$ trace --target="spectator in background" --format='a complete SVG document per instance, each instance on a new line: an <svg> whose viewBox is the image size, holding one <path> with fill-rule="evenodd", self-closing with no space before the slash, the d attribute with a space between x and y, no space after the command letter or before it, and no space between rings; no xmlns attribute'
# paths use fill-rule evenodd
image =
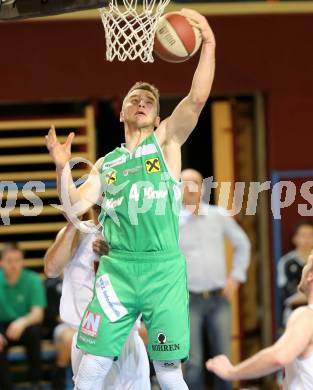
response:
<svg viewBox="0 0 313 390"><path fill-rule="evenodd" d="M27 355L29 379L32 383L32 390L40 389L41 371L41 323L43 319L44 311L46 304L46 299L43 285L38 275L34 272L23 268L23 252L18 248L16 244L6 244L1 254L0 288L0 388L4 390L12 390L13 386L7 359L7 352L9 346L19 344L25 345Z"/></svg>
<svg viewBox="0 0 313 390"><path fill-rule="evenodd" d="M296 289L300 281L303 268L313 248L313 222L310 220L302 220L295 226L292 238L292 242L295 247L295 249L289 252L279 260L277 268L277 283L281 293L281 309L283 313L283 323L285 323L294 308L306 304L306 297Z"/></svg>
<svg viewBox="0 0 313 390"><path fill-rule="evenodd" d="M190 358L186 368L186 379L190 390L204 390L204 339L203 328L209 343L209 349L210 355L224 354L230 356L231 319L230 300L237 292L239 285L246 280L246 271L249 264L250 250L250 243L245 233L235 220L227 215L227 211L218 207L206 204L201 201L201 194L203 179L200 173L192 169L182 171L181 178L186 184L183 197L184 207L182 211L180 229L180 246L187 260L187 268L188 284L190 295L190 317L191 343ZM226 260L224 250L224 238L230 239L234 250L233 263L232 269L229 275L226 274ZM232 389L231 384L214 376L214 389Z"/></svg>

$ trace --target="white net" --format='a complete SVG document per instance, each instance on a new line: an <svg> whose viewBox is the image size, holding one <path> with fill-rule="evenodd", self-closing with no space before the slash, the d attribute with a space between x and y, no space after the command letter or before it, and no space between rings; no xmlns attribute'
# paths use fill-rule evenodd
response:
<svg viewBox="0 0 313 390"><path fill-rule="evenodd" d="M144 62L153 62L153 47L155 34L158 22L165 8L171 0L143 0L141 5L138 0L123 0L123 4L119 5L118 0L110 0L109 5L99 10L105 30L106 42L106 59L111 62L116 58L120 61L139 59Z"/></svg>

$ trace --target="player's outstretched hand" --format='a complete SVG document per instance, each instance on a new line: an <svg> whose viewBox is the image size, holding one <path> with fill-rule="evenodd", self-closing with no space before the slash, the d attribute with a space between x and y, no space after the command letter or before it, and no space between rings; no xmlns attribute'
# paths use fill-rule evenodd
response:
<svg viewBox="0 0 313 390"><path fill-rule="evenodd" d="M219 355L212 359L209 359L206 363L206 367L208 370L213 372L220 377L224 379L229 380L233 379L233 375L234 367L229 360L226 355Z"/></svg>
<svg viewBox="0 0 313 390"><path fill-rule="evenodd" d="M70 159L71 157L71 147L72 141L75 135L73 132L69 134L65 142L62 144L58 141L55 130L54 126L51 127L46 137L46 145L53 160L57 168L63 168Z"/></svg>
<svg viewBox="0 0 313 390"><path fill-rule="evenodd" d="M184 8L179 12L189 20L190 24L197 28L201 31L202 39L204 43L209 44L215 47L215 38L212 30L206 18L202 15L196 11L188 8Z"/></svg>

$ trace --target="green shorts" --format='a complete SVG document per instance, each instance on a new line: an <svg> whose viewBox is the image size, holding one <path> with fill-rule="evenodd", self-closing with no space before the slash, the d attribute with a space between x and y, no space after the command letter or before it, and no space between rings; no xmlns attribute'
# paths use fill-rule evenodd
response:
<svg viewBox="0 0 313 390"><path fill-rule="evenodd" d="M110 256L102 256L96 278L93 298L86 310L80 326L77 343L77 347L88 353L100 356L107 356L118 357L136 320L141 313L149 335L149 354L152 360L184 360L188 358L189 352L189 299L187 286L185 258L178 251L172 252L129 252L110 250Z"/></svg>

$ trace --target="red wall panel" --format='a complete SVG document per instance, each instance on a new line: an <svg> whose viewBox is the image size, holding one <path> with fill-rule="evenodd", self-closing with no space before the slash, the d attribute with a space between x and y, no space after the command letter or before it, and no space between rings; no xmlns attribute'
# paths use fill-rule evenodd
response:
<svg viewBox="0 0 313 390"><path fill-rule="evenodd" d="M295 15L217 16L209 18L217 38L217 67L214 89L215 93L258 91L265 92L267 99L268 157L269 169L302 169L311 167L313 92L313 14ZM143 64L139 62L109 63L104 60L105 50L105 42L103 29L100 20L38 22L0 23L1 48L0 63L0 101L25 101L46 99L96 97L123 95L136 80L145 80L155 83L163 94L184 94L188 90L196 63L196 58L182 64L169 64L158 60L153 64Z"/></svg>

